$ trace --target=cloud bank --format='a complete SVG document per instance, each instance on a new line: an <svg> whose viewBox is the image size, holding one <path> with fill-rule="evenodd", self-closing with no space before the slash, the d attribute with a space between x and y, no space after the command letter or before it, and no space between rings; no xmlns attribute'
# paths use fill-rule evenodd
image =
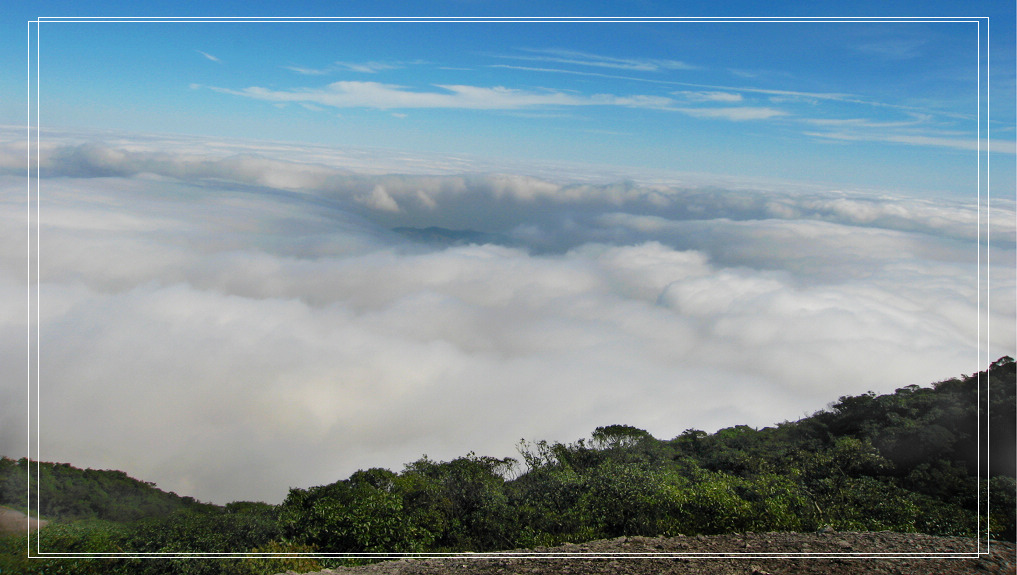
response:
<svg viewBox="0 0 1017 575"><path fill-rule="evenodd" d="M420 173L407 161L401 171L355 169L281 147L237 154L227 146L147 140L89 143L53 140L40 157L40 442L42 458L94 467L123 469L162 487L219 503L237 499L282 500L288 487L329 483L363 467L397 468L423 454L444 460L470 452L512 457L518 439L575 440L599 426L624 422L668 439L691 427L709 430L736 424L763 426L804 416L842 395L891 389L975 371L1014 348L1014 233L1012 208L994 213L992 229L978 238L978 209L974 204L828 191L800 192L654 184L561 182L519 173L456 173L453 159L444 173ZM1 152L4 229L22 231L0 253L0 338L4 381L25 381L25 185L15 145ZM13 385L0 396L0 453L21 455L25 444L25 389ZM991 346L978 358L979 298L991 297ZM978 283L978 260L987 241L993 250L992 284ZM402 228L431 229L430 235L395 231Z"/></svg>

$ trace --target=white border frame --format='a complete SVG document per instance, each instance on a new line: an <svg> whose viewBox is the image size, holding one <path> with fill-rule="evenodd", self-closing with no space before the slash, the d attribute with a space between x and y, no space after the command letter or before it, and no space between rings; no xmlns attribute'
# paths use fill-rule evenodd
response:
<svg viewBox="0 0 1017 575"><path fill-rule="evenodd" d="M617 17L41 17L27 22L27 102L26 150L28 241L27 256L28 342L27 365L28 431L27 454L33 453L32 416L33 386L35 393L35 476L29 471L27 485L29 502L33 493L33 479L38 479L41 459L39 441L40 399L40 265L39 261L41 198L41 174L38 160L41 150L40 80L40 29L43 22L190 23L221 22L286 23L390 23L397 22L442 23L460 22L473 23L493 22L506 23L591 23L636 22L662 23L757 22L801 23L822 22L853 23L893 22L910 23L978 23L977 198L978 215L977 246L978 347L976 366L982 365L982 339L986 341L984 365L989 365L989 267L989 156L988 143L983 150L982 125L989 143L989 17L623 17ZM733 558L756 559L781 558L853 559L863 558L904 559L978 558L990 552L988 537L983 550L982 536L988 529L989 493L985 497L986 523L983 529L982 499L978 497L978 526L977 551L970 553L621 553L594 554L574 553L231 553L120 553L113 554L41 552L38 530L33 553L30 522L27 528L28 558L278 558L309 557L394 559L411 557L475 559L522 558ZM986 297L984 311L981 302L983 258L980 243L984 231L986 240L984 260ZM982 226L982 161L985 156L985 227ZM978 426L979 474L981 470L982 437ZM984 51L986 73L984 87L982 81L982 57ZM990 414L981 414L981 398L979 394L979 422ZM986 31L984 45L981 34L983 23ZM984 117L982 99L983 88L985 93ZM982 314L987 318L982 330Z"/></svg>

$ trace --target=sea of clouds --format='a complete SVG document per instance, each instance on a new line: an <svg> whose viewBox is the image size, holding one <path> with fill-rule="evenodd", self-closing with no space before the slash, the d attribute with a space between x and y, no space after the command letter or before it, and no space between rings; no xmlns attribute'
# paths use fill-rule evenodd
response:
<svg viewBox="0 0 1017 575"><path fill-rule="evenodd" d="M397 469L423 455L446 460L469 453L511 457L520 438L574 441L601 425L629 424L668 439L691 427L711 431L740 423L760 427L806 416L842 396L932 382L977 370L1015 348L1014 209L1011 201L979 206L974 185L971 198L925 198L706 177L538 164L492 164L469 158L176 137L43 133L34 162L41 178L27 180L24 131L5 130L0 148L0 215L6 234L0 249L0 378L16 384L0 388L0 454L26 455L28 323L38 330L38 414L32 415L42 460L116 469L204 501L282 500L288 488L324 484L371 466ZM29 316L29 234L38 234L38 319Z"/></svg>

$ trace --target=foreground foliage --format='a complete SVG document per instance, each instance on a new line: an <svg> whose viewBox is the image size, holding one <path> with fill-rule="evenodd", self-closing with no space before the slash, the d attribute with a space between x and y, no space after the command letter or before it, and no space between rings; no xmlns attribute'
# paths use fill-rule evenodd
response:
<svg viewBox="0 0 1017 575"><path fill-rule="evenodd" d="M0 537L0 573L270 574L288 570L309 571L357 560L314 558L314 554L397 553L480 551L576 542L626 535L712 534L754 531L814 531L826 526L845 531L886 530L944 535L985 536L1014 542L1017 485L1014 480L1015 363L1004 357L980 374L942 381L927 388L908 386L891 394L844 397L811 417L758 430L740 425L709 434L693 428L670 440L658 440L642 429L621 425L602 427L575 443L520 442L520 460L468 455L443 463L423 457L400 470L368 469L328 485L291 490L281 505L237 501L222 508L167 494L118 472L96 472L47 463L41 486L44 517L56 521L39 531L38 549L74 553L166 553L207 552L270 553L279 557L204 559L119 557L27 559L24 535ZM24 506L24 489L13 479L27 462L0 461L0 503ZM991 514L977 514L991 497ZM992 440L979 446L979 434Z"/></svg>

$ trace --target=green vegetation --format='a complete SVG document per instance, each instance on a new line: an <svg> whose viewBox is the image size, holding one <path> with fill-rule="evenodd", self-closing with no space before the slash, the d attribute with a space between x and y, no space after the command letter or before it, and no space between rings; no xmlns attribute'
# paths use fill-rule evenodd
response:
<svg viewBox="0 0 1017 575"><path fill-rule="evenodd" d="M942 381L929 387L907 386L891 394L842 397L827 409L800 420L758 430L740 425L709 434L693 428L670 440L656 439L644 430L624 425L599 426L590 437L569 444L521 441L519 461L470 454L444 463L423 457L397 472L378 468L360 471L335 483L303 489L294 488L280 505L240 501L221 507L170 494L118 472L81 470L62 464L40 464L42 515L53 522L40 530L41 550L77 553L157 553L210 552L273 553L279 557L206 559L120 557L27 559L24 535L0 537L0 573L270 574L288 570L311 571L358 559L314 559L312 554L397 553L480 551L549 545L623 535L663 535L757 531L813 531L828 525L838 530L885 530L967 536L983 535L1014 542L1016 496L1014 442L1017 376L1013 359L1005 357L992 364L988 372ZM0 503L24 509L26 460L0 459ZM979 522L978 509L991 496L991 513Z"/></svg>
<svg viewBox="0 0 1017 575"><path fill-rule="evenodd" d="M160 490L154 484L137 480L120 471L79 469L65 463L30 462L24 458L16 461L2 456L0 460L0 504L26 512L28 508L41 514L43 518L58 518L62 520L99 519L123 523L150 517L164 516L179 509L207 506L190 497L183 497ZM28 473L32 473L32 481L38 483L31 502L26 502ZM42 494L41 501L36 501L35 494Z"/></svg>

